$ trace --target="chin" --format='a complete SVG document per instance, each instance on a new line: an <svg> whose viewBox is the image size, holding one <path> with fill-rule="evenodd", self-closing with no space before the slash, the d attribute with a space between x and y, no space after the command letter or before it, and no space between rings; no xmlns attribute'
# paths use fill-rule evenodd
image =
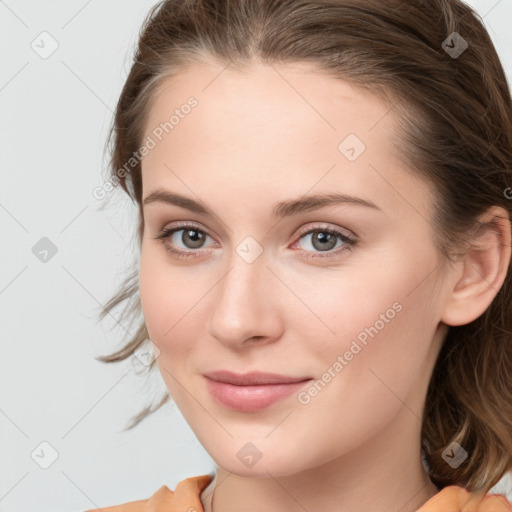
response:
<svg viewBox="0 0 512 512"><path fill-rule="evenodd" d="M275 477L289 476L308 469L322 463L308 458L308 453L302 453L297 447L301 442L294 443L284 446L278 443L273 443L271 439L260 438L253 441L248 440L232 439L221 442L214 442L211 451L208 446L204 447L217 465L230 472L241 477L261 477L268 478L269 474ZM306 452L312 453L311 447ZM212 443L211 437L208 444Z"/></svg>

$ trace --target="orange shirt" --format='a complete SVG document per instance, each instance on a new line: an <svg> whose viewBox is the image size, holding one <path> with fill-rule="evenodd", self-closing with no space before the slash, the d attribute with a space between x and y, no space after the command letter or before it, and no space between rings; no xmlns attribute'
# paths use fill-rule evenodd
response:
<svg viewBox="0 0 512 512"><path fill-rule="evenodd" d="M211 475L207 474L184 479L177 484L175 491L171 491L166 485L161 486L150 498L146 499L128 502L123 504L88 510L84 512L204 512L200 498L201 493L212 480ZM426 502L417 512L512 512L512 504L502 494L491 494L484 497L468 492L464 487L452 485L444 488Z"/></svg>

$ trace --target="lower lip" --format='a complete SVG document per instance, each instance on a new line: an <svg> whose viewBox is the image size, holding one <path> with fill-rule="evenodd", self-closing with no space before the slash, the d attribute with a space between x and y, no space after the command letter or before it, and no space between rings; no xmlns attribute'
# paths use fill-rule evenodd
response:
<svg viewBox="0 0 512 512"><path fill-rule="evenodd" d="M212 380L207 378L207 386L209 391L219 402L228 407L243 412L252 412L261 410L297 391L312 379L295 383L283 384L251 385L240 386Z"/></svg>

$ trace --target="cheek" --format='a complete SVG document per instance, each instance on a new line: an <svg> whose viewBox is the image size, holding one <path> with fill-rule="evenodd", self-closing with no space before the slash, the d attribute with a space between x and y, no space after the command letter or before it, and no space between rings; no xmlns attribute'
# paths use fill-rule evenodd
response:
<svg viewBox="0 0 512 512"><path fill-rule="evenodd" d="M183 373L189 376L193 369L188 366L191 360L189 356L197 345L191 341L198 338L196 330L198 323L194 320L199 310L198 298L203 296L191 287L190 276L186 280L184 271L170 265L157 253L143 250L141 254L139 277L140 298L145 322L150 339L158 348L160 352L157 363L160 373L171 396L182 411L186 411L190 405L179 383L183 380L179 375Z"/></svg>
<svg viewBox="0 0 512 512"><path fill-rule="evenodd" d="M338 364L337 368L353 384L367 387L371 368L383 370L385 378L401 387L416 377L413 375L424 367L437 324L433 283L434 276L424 279L436 264L426 250L422 260L404 252L380 259L380 265L364 265L364 273L359 269L349 269L342 273L328 275L325 279L308 282L296 280L300 285L297 292L317 318L301 304L295 305L294 316L300 323L294 328L302 332L304 341L315 340L304 345L305 351L315 360L323 362L326 371L343 355L343 372ZM401 368L401 375L397 373L396 368Z"/></svg>
<svg viewBox="0 0 512 512"><path fill-rule="evenodd" d="M162 352L168 351L169 341L173 339L173 348L180 348L174 340L184 339L186 337L183 331L187 324L188 318L194 315L193 305L201 295L194 289L190 275L176 267L171 266L166 259L163 248L143 248L140 259L139 280L140 299L144 318L150 339L157 345Z"/></svg>
<svg viewBox="0 0 512 512"><path fill-rule="evenodd" d="M162 282L164 277L163 273L158 280L158 266L154 265L149 251L143 248L141 252L139 275L139 290L141 305L145 322L150 339L158 345L161 350L158 333L160 333L163 327L163 319L166 308L165 301L161 296L162 290Z"/></svg>
<svg viewBox="0 0 512 512"><path fill-rule="evenodd" d="M296 276L288 282L294 282L294 291L303 301L295 301L288 311L293 311L295 321L300 322L302 331L307 339L318 339L318 343L313 344L321 351L335 348L337 352L350 349L351 340L358 339L362 344L373 337L379 337L397 320L404 308L405 292L408 288L408 279L398 275L395 269L388 269L382 266L373 269L368 265L364 265L364 272L359 268L347 268L342 272L326 273L320 278L316 276L309 280Z"/></svg>

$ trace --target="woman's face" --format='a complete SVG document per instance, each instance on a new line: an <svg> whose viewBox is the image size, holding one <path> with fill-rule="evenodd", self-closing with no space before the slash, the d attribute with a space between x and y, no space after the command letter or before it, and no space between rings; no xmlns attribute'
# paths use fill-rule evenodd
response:
<svg viewBox="0 0 512 512"><path fill-rule="evenodd" d="M405 440L412 446L419 438L423 402L434 363L447 327L441 321L450 283L432 240L432 191L401 164L390 141L394 127L389 110L374 97L304 65L253 65L242 73L216 65L198 64L168 81L150 110L144 138L147 149L142 165L143 199L169 194L168 203L155 197L144 205L144 233L140 265L140 293L148 334L159 350L158 365L168 390L201 443L219 465L237 474L286 475L324 464L337 458ZM311 381L280 387L287 394L274 401L278 386L244 388L211 383L204 375L221 369L240 374L258 371ZM180 205L172 202L170 194L186 198ZM209 390L213 387L226 398L224 403ZM333 202L334 194L355 199ZM176 230L162 239L156 239L165 230Z"/></svg>

